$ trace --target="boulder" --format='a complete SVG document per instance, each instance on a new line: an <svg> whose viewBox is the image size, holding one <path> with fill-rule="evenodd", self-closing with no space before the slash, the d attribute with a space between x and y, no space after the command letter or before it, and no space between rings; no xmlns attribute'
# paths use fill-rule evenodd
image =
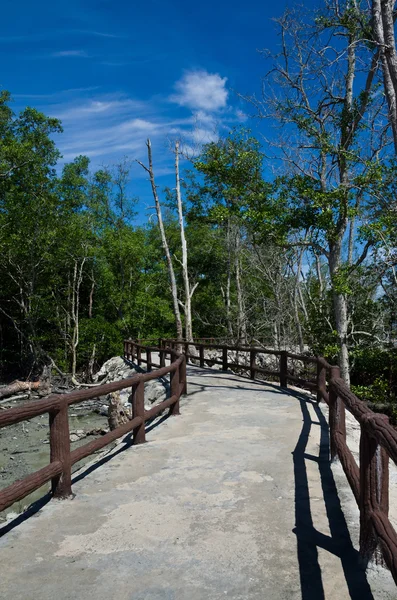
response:
<svg viewBox="0 0 397 600"><path fill-rule="evenodd" d="M113 357L104 363L100 370L94 377L95 382L107 383L132 377L144 371L137 366L133 366L122 357ZM145 383L145 408L149 410L152 406L161 402L167 398L169 391L169 383L168 378L160 378ZM130 406L131 389L127 388L119 391L119 395L121 404L126 407ZM108 416L108 410L110 399L110 395L105 398L105 404L102 400L98 411L105 416Z"/></svg>

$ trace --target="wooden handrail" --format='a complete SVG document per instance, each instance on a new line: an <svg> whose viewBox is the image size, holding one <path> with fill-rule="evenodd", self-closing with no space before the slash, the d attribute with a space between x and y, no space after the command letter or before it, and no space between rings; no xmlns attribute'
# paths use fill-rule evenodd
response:
<svg viewBox="0 0 397 600"><path fill-rule="evenodd" d="M177 344L186 348L194 346L200 352L198 357L186 352L186 357L199 362L201 369L207 364L221 364L224 371L229 368L241 371L246 371L251 379L255 379L257 373L271 375L279 379L281 387L287 387L289 382L295 382L317 392L317 401L324 400L329 406L330 451L331 459L338 457L360 510L360 552L366 559L370 559L378 545L397 585L397 535L388 517L388 466L389 456L397 466L397 431L389 422L385 415L375 413L355 395L340 377L339 368L331 364L323 358L258 347L238 345L233 346L221 343L179 340L175 339L162 339L160 345L164 348L173 347ZM345 407L361 425L360 458L360 467L356 462L346 442ZM292 374L288 368L288 359L316 365L316 381L303 379ZM256 358L259 353L273 355L279 358L279 370L262 369L256 365ZM229 363L227 356L227 352L247 352L247 364ZM219 351L221 359L206 358L204 353L206 349Z"/></svg>
<svg viewBox="0 0 397 600"><path fill-rule="evenodd" d="M397 584L397 535L388 517L388 468L389 456L397 465L397 430L389 424L387 416L375 413L355 395L340 377L339 368L329 363L322 357L316 357L257 347L199 342L176 339L160 339L157 346L147 346L133 340L124 340L124 357L139 364L145 361L149 368L154 365L151 354L158 351L160 358L160 368L128 379L62 395L52 395L45 399L0 413L0 428L46 413L50 415L51 464L0 491L0 511L21 499L51 479L53 496L64 497L71 494L71 465L98 450L129 431L133 431L133 442L137 444L145 442L145 422L168 408L173 415L179 414L179 398L187 391L186 362L188 358L199 362L201 369L206 363L222 365L223 370L230 368L247 371L251 379L255 379L257 373L272 375L278 378L282 386L287 387L289 381L296 381L316 391L318 400L322 399L329 405L329 420L331 459L338 456L360 510L360 554L369 559L378 545ZM131 401L133 407L131 420L102 437L71 451L70 446L67 410L70 405L128 387L132 389ZM171 378L171 397L147 411L144 407L144 383L169 374ZM360 467L356 462L346 442L345 407L361 425L360 456ZM288 359L317 365L316 381L308 380L296 376L288 370ZM256 358L260 353L278 356L278 370L265 369L256 365ZM228 362L227 351L248 353L246 365ZM216 349L221 351L222 360L205 358L204 349ZM200 351L198 356L193 355L189 349L193 346ZM166 355L170 357L171 365L165 366ZM176 348L184 349L185 354L177 354ZM142 358L142 352L146 352L146 360Z"/></svg>
<svg viewBox="0 0 397 600"><path fill-rule="evenodd" d="M133 443L137 444L145 442L145 422L169 408L172 415L179 415L179 401L181 394L186 393L186 357L173 352L171 358L171 364L148 373L138 374L132 377L87 389L63 394L54 394L45 399L29 403L17 408L12 408L0 413L0 428L18 423L48 413L50 426L50 464L30 475L0 490L0 511L4 510L51 480L52 493L54 497L63 498L72 495L71 474L71 466L80 460L89 456L129 432L133 430ZM128 422L100 437L72 451L70 445L68 414L68 406L131 387L132 416ZM146 412L144 406L144 383L167 375L171 375L171 397ZM131 351L134 356L134 345L128 339L124 343L124 358L131 358ZM140 349L146 350L150 355L151 351L169 354L168 351L154 346L146 347L141 345ZM177 387L172 385L173 380L178 381Z"/></svg>

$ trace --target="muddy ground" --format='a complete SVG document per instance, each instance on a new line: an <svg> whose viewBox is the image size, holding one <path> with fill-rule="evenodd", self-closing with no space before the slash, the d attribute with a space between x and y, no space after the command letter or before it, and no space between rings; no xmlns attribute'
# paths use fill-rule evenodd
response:
<svg viewBox="0 0 397 600"><path fill-rule="evenodd" d="M0 490L18 480L49 464L50 460L49 429L49 417L45 414L24 422L0 429ZM95 402L87 403L85 405L71 406L69 410L69 423L71 435L71 440L84 435L81 440L71 441L72 450L94 439L99 436L87 436L83 434L96 429L107 428L108 423L104 408L105 399L99 399ZM21 513L33 502L43 496L50 489L50 482L6 510L0 513L0 523L13 515ZM29 401L25 399L23 401L8 403L2 403L1 408L5 409L9 407L21 405ZM92 456L74 465L73 470L78 470L88 460L92 460Z"/></svg>

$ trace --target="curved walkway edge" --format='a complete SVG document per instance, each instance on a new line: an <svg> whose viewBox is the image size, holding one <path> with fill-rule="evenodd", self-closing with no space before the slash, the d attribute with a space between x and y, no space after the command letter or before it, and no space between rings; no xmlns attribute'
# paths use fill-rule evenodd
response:
<svg viewBox="0 0 397 600"><path fill-rule="evenodd" d="M380 568L365 570L356 551L358 530L357 515L352 508L350 488L330 465L328 455L328 429L326 417L321 407L306 395L241 378L232 374L188 366L188 396L181 401L181 415L164 420L159 427L148 428L147 444L134 447L121 443L111 459L80 473L73 488L76 495L75 499L48 503L35 515L0 538L1 574L0 600L77 600L91 598L98 600L216 600L228 598L236 600L345 600L390 600L396 597L395 586L389 573Z"/></svg>

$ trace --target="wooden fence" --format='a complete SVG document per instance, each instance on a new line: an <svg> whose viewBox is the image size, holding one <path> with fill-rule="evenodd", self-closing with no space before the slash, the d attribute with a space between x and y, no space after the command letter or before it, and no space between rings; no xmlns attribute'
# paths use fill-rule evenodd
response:
<svg viewBox="0 0 397 600"><path fill-rule="evenodd" d="M318 401L324 400L329 406L330 449L331 459L338 456L360 510L360 553L369 560L378 546L397 584L397 535L388 518L389 504L388 494L389 472L388 468L389 456L397 465L397 431L390 425L386 416L374 413L358 398L350 390L340 377L339 368L321 358L262 348L170 339L160 339L157 346L143 345L140 341L126 340L124 344L124 358L146 365L147 373L137 375L131 378L68 394L50 396L46 399L26 404L22 407L9 409L0 414L0 428L48 413L50 426L50 464L34 473L0 491L0 512L51 480L53 496L64 497L71 495L71 467L75 463L129 432L133 431L133 442L137 444L145 441L145 422L169 408L172 415L179 414L179 401L181 394L186 393L186 363L188 359L201 367L207 364L220 364L223 370L246 371L253 380L257 375L278 377L281 387L287 387L289 383L301 385L316 392ZM125 424L101 437L74 450L70 448L68 413L68 406L125 388L131 388L132 419ZM147 412L144 407L144 383L168 374L171 379L170 397ZM345 407L360 422L361 432L359 466L356 462L346 442ZM313 365L316 372L315 379L305 379L292 373L289 364L291 360ZM272 355L279 361L277 370L257 366L257 358L259 354ZM243 365L236 362L229 362L228 352L245 353L247 357L247 364ZM205 350L218 350L222 359L205 357ZM153 353L159 353L159 363L153 362ZM170 365L166 366L166 356L170 356Z"/></svg>
<svg viewBox="0 0 397 600"><path fill-rule="evenodd" d="M154 348L161 353L162 367L152 372L151 367L156 365L148 361L148 373L140 374L130 378L102 385L85 390L80 390L65 394L51 395L46 399L27 403L20 407L12 408L0 413L0 428L15 424L48 413L50 433L50 464L28 476L0 490L0 511L4 510L51 480L51 486L53 497L64 498L72 495L72 465L132 431L134 444L145 443L145 422L153 418L168 408L173 416L179 414L179 401L181 394L186 393L186 360L183 355L179 355L173 350ZM132 418L128 422L98 438L71 451L69 428L68 406L131 387ZM144 383L170 374L170 397L146 412L144 405ZM145 349L149 358L153 348L146 349L135 343L135 350L140 353ZM125 357L129 356L129 342L125 342L124 347ZM165 366L165 355L170 355L170 366Z"/></svg>
<svg viewBox="0 0 397 600"><path fill-rule="evenodd" d="M304 387L316 392L318 401L324 400L329 407L330 451L331 459L338 457L358 505L360 513L360 553L365 559L370 559L378 547L397 585L397 535L388 517L389 507L389 456L397 466L397 430L389 424L387 415L375 413L353 393L341 378L339 367L329 364L324 358L294 354L287 351L277 351L259 347L235 346L230 345L171 339L163 339L159 341L160 346L171 350L182 349L186 357L202 368L208 363L221 365L222 370L231 369L238 372L248 372L251 379L255 379L258 373L265 376L278 377L281 387L287 387L289 383ZM361 431L358 466L346 440L346 432L345 409L349 411L360 424ZM289 364L291 360L312 364L315 368L315 379L307 380L292 374ZM278 356L278 370L264 369L257 365L257 357L261 354ZM228 361L228 352L243 353L247 356L246 365ZM205 350L217 350L222 358L218 359L205 357Z"/></svg>

